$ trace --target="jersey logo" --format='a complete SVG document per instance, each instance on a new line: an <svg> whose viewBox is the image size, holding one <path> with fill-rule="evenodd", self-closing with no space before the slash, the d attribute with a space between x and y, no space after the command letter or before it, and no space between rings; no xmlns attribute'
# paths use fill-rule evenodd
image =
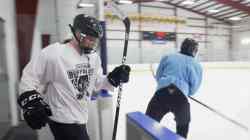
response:
<svg viewBox="0 0 250 140"><path fill-rule="evenodd" d="M74 87L78 92L76 95L76 98L80 100L85 96L88 97L90 96L90 92L89 94L88 90L90 82L90 77L93 76L94 69L89 66L91 65L87 64L83 63L84 64L80 64L76 65L76 68L71 70L68 70L67 73L69 79L73 85Z"/></svg>

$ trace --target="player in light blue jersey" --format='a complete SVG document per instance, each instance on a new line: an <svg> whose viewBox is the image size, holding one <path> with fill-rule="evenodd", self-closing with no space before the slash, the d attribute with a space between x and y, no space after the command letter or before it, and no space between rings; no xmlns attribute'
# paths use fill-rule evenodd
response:
<svg viewBox="0 0 250 140"><path fill-rule="evenodd" d="M173 54L167 55L162 58L158 67L156 75L157 85L157 89L154 95L149 103L147 108L146 115L147 115L160 122L164 115L169 112L173 113L175 117L177 134L181 135L182 137L187 138L190 120L190 106L188 101L187 96L194 95L200 86L202 79L202 68L198 61L195 58L198 51L198 44L194 39L186 38L182 43L180 53Z"/></svg>

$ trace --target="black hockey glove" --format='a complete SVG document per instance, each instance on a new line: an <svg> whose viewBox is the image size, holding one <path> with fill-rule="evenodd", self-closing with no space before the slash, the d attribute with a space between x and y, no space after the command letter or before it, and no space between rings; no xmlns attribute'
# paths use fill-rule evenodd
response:
<svg viewBox="0 0 250 140"><path fill-rule="evenodd" d="M52 114L51 110L48 104L45 102L44 101L40 94L34 90L30 91L28 91L21 94L18 99L18 103L23 110L23 115L25 120L29 126L33 129L39 129L44 126L45 126L48 120L48 116L51 116Z"/></svg>
<svg viewBox="0 0 250 140"><path fill-rule="evenodd" d="M129 81L129 75L131 68L127 65L121 65L117 67L115 67L113 71L109 73L107 77L109 81L112 85L116 87L121 83L125 83Z"/></svg>

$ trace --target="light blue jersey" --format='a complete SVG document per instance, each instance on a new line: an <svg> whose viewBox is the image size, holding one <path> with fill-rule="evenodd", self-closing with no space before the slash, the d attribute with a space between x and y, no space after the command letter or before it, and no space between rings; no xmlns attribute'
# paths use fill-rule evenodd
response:
<svg viewBox="0 0 250 140"><path fill-rule="evenodd" d="M157 90L158 90L167 86L171 84L171 83L178 87L186 96L191 95L193 95L198 89L201 83L202 77L202 68L198 61L194 58L190 56L184 55L180 53L175 53L177 54L172 54L165 56L162 58L158 67L156 75L157 85Z"/></svg>

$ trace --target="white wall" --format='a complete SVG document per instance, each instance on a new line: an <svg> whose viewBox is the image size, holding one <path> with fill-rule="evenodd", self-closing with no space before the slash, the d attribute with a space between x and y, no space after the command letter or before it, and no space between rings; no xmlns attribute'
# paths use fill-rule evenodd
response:
<svg viewBox="0 0 250 140"><path fill-rule="evenodd" d="M150 31L177 32L177 42L168 42L165 44L154 44L150 41L139 41L140 38L138 30L139 30L139 24L136 20L131 22L131 30L135 32L131 33L128 50L128 63L153 63L159 62L162 55L178 51L182 41L187 37L193 38L199 41L200 55L200 59L203 61L226 61L230 60L229 48L230 32L231 27L220 22L212 19L207 19L203 16L184 10L177 8L176 15L177 13L178 18L186 20L186 24L182 25L170 24L154 22L141 22L141 31ZM107 26L108 30L107 35L108 43L108 64L119 64L122 56L121 56L123 47L124 29L123 24L119 21L115 20L113 21L107 20ZM174 17L175 13L174 11L174 7L157 2L149 2L147 3L143 3L143 6L141 6L142 15L159 16ZM119 7L125 11L129 15L135 15L139 13L138 7L137 3L132 5L120 5ZM152 6L162 7L163 8L147 7ZM120 31L113 31L114 29ZM107 8L104 10L109 11Z"/></svg>
<svg viewBox="0 0 250 140"><path fill-rule="evenodd" d="M18 74L17 55L16 36L16 28L15 13L15 9L14 0L0 0L0 17L5 20L5 25L6 40L6 44L5 49L6 47L7 67L8 76L9 92L10 105L11 111L10 109L11 117L11 124L12 126L16 126L18 124L17 113L16 94L17 93L16 88L17 90Z"/></svg>
<svg viewBox="0 0 250 140"><path fill-rule="evenodd" d="M39 0L38 6L37 13L36 21L35 32L39 32L39 36L42 34L50 34L51 36L51 42L56 42L58 39L59 41L59 32L57 18L58 18L56 15L57 8L55 4L56 4L56 1L54 0ZM38 43L37 45L39 45ZM39 38L40 40L40 37Z"/></svg>
<svg viewBox="0 0 250 140"><path fill-rule="evenodd" d="M42 34L50 34L51 36L51 43L53 43L59 41L63 41L63 40L72 36L70 31L69 24L73 24L73 19L75 15L82 13L90 15L96 17L95 10L96 12L96 8L89 8L77 9L76 6L79 1L80 0L72 0L68 1L62 0L40 0L39 2L37 15L36 24L36 32L39 32L40 36ZM94 3L90 0L86 0L83 2L90 2ZM37 47L34 45L39 45L40 47L40 44L35 44L32 46ZM41 38L36 38L39 39Z"/></svg>
<svg viewBox="0 0 250 140"><path fill-rule="evenodd" d="M250 26L250 18L242 23L238 24L235 25L233 29L233 49L232 47L233 53L233 59L236 60L249 61L250 59Z"/></svg>
<svg viewBox="0 0 250 140"><path fill-rule="evenodd" d="M58 18L60 34L60 40L66 39L65 38L70 32L70 30L68 24L72 24L74 16L81 13L88 14L88 15L96 17L95 10L97 9L93 8L89 8L77 9L76 6L77 2L79 2L79 0L72 0L68 1L62 0L57 0L58 6ZM92 3L96 1L86 0L82 1L85 2L92 2Z"/></svg>
<svg viewBox="0 0 250 140"><path fill-rule="evenodd" d="M42 47L42 43L41 36L43 34L49 34L50 36L50 43L61 42L65 41L64 40L72 37L72 34L69 27L69 24L73 24L73 18L78 14L82 13L90 15L95 17L96 16L95 12L97 8L88 8L80 9L76 8L79 1L80 0L72 0L68 1L62 0L40 0L38 4L36 23L34 32L34 36L32 44L32 56L36 56L36 54L40 51ZM86 0L83 2L92 2L93 4L93 1L86 1Z"/></svg>

